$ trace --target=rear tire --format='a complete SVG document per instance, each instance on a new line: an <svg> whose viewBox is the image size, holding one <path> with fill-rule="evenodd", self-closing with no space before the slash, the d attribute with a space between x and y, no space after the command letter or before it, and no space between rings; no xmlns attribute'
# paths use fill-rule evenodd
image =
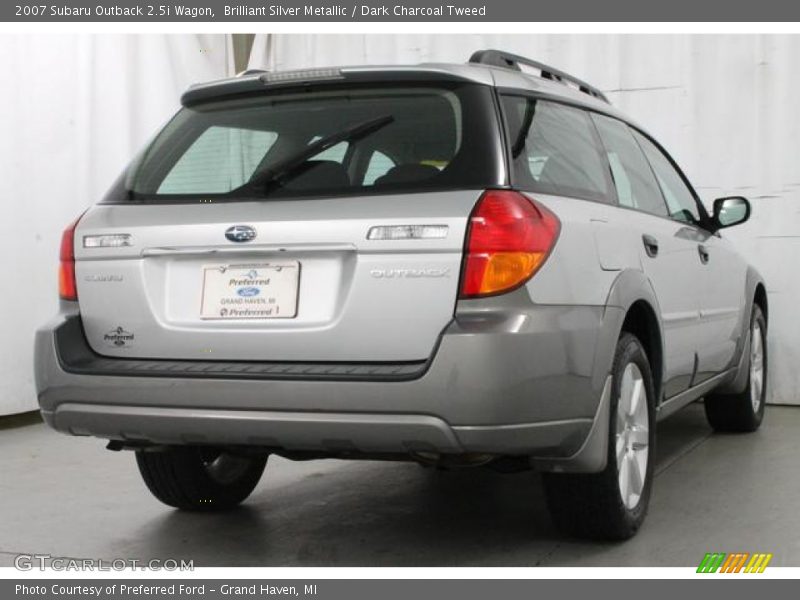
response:
<svg viewBox="0 0 800 600"><path fill-rule="evenodd" d="M715 431L724 432L752 432L758 429L763 419L766 401L768 367L766 337L766 321L760 307L755 303L752 310L750 328L750 346L743 351L749 351L747 384L742 392L737 394L711 394L704 399L705 412L708 422Z"/></svg>
<svg viewBox="0 0 800 600"><path fill-rule="evenodd" d="M183 510L202 511L214 511L230 509L240 503L249 496L262 476L267 460L267 456L240 456L209 447L191 446L176 446L163 451L151 451L141 450L136 452L136 461L143 479L151 493L164 504Z"/></svg>
<svg viewBox="0 0 800 600"><path fill-rule="evenodd" d="M618 342L612 369L612 393L610 401L609 443L606 468L602 472L594 474L565 474L545 473L543 478L547 503L553 519L560 530L575 536L609 540L625 540L635 535L645 518L652 487L655 440L654 388L650 366L642 344L634 335L624 332Z"/></svg>

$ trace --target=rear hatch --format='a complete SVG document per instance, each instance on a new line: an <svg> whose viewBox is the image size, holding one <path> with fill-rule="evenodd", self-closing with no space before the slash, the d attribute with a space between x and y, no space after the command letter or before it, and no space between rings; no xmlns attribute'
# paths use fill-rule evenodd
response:
<svg viewBox="0 0 800 600"><path fill-rule="evenodd" d="M453 82L433 85L324 86L300 93L288 89L183 108L163 130L103 204L94 207L81 220L75 233L77 286L82 319L89 344L101 355L137 358L275 361L374 362L423 360L431 355L441 330L451 321L457 296L465 232L470 213L484 188L499 185L502 157L489 87Z"/></svg>

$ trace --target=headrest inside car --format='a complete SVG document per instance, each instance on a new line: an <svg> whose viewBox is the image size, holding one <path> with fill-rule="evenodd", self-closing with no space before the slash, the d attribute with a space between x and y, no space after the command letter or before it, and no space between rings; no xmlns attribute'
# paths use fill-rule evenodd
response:
<svg viewBox="0 0 800 600"><path fill-rule="evenodd" d="M430 165L420 164L404 164L395 166L384 175L375 180L374 186L410 183L416 182L432 178L440 172L436 167Z"/></svg>
<svg viewBox="0 0 800 600"><path fill-rule="evenodd" d="M338 188L345 188L350 186L350 181L346 169L340 164L334 161L320 161L309 161L302 167L300 171L296 174L284 184L284 189L302 191L313 189Z"/></svg>

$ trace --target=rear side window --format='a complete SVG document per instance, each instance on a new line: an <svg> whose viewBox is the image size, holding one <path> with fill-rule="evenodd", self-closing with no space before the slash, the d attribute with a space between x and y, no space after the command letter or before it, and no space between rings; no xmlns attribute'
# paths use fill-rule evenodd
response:
<svg viewBox="0 0 800 600"><path fill-rule="evenodd" d="M530 191L609 202L611 197L607 169L593 125L587 113L582 110L551 102L519 96L508 95L503 97L503 105L509 132L509 139L516 186Z"/></svg>
<svg viewBox="0 0 800 600"><path fill-rule="evenodd" d="M667 216L667 210L658 184L649 164L627 125L615 119L598 114L592 114L607 154L609 164L616 188L619 204L631 208L659 216Z"/></svg>
<svg viewBox="0 0 800 600"><path fill-rule="evenodd" d="M680 221L695 224L700 223L700 213L693 193L672 163L665 155L653 142L633 129L634 136L644 152L652 167L662 191L671 218Z"/></svg>
<svg viewBox="0 0 800 600"><path fill-rule="evenodd" d="M350 86L299 92L280 92L183 108L146 149L125 180L125 193L113 197L145 201L214 201L284 197L485 188L497 185L502 156L496 143L496 128L490 88L471 84L435 84L409 87L385 84L380 87Z"/></svg>

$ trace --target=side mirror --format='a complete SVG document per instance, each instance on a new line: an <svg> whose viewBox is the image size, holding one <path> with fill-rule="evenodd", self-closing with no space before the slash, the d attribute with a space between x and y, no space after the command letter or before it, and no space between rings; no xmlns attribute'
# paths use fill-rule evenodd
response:
<svg viewBox="0 0 800 600"><path fill-rule="evenodd" d="M751 213L751 207L749 201L745 198L740 196L717 198L713 204L713 222L716 229L724 228L740 224L748 220Z"/></svg>

